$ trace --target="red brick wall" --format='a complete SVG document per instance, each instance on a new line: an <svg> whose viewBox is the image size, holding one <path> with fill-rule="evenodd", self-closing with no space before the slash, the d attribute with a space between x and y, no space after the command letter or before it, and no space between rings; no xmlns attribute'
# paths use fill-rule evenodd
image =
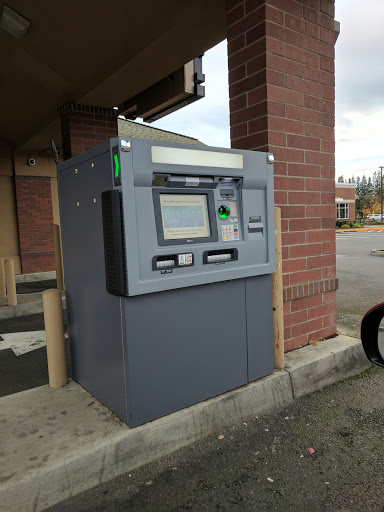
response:
<svg viewBox="0 0 384 512"><path fill-rule="evenodd" d="M64 160L68 159L102 143L109 139L118 135L117 111L107 108L76 104L71 104L67 103L59 109L61 121Z"/></svg>
<svg viewBox="0 0 384 512"><path fill-rule="evenodd" d="M22 273L29 273L50 271L55 269L53 234L53 220L50 177L15 176L15 180L19 236L20 250Z"/></svg>
<svg viewBox="0 0 384 512"><path fill-rule="evenodd" d="M273 152L275 157L275 204L282 208L283 276L285 291L285 330L286 350L306 344L311 338L328 337L336 332L336 299L334 290L337 286L335 260L334 105L334 2L325 0L227 0L227 28L231 137L232 147Z"/></svg>

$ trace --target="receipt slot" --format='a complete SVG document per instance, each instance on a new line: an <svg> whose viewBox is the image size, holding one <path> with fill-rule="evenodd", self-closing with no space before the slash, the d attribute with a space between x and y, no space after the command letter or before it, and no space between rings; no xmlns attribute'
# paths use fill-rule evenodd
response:
<svg viewBox="0 0 384 512"><path fill-rule="evenodd" d="M58 165L58 181L65 281L73 378L131 426L136 426L249 383L273 372L272 298L271 275L275 271L274 253L273 167L268 161L266 153L187 145L118 137Z"/></svg>

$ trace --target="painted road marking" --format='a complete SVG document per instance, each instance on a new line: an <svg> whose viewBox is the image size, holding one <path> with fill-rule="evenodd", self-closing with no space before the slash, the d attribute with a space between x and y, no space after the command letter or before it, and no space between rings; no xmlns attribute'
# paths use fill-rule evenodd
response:
<svg viewBox="0 0 384 512"><path fill-rule="evenodd" d="M45 331L34 331L32 332L24 332L1 334L2 341L0 341L0 350L8 349L12 349L15 355L18 356L43 347L46 346Z"/></svg>

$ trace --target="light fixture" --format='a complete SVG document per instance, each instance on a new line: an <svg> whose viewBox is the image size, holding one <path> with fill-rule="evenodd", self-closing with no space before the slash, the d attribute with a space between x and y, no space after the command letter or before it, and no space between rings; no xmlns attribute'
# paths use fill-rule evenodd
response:
<svg viewBox="0 0 384 512"><path fill-rule="evenodd" d="M26 33L31 24L30 22L13 9L6 4L3 4L1 11L0 18L0 27L14 37L19 38L23 37Z"/></svg>

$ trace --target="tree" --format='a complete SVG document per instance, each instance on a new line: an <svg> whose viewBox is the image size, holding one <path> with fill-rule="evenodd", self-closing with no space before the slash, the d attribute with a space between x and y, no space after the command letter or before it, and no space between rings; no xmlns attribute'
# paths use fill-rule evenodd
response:
<svg viewBox="0 0 384 512"><path fill-rule="evenodd" d="M375 196L375 192L374 185L373 185L371 177L369 177L367 182L366 191L366 195L371 196Z"/></svg>
<svg viewBox="0 0 384 512"><path fill-rule="evenodd" d="M338 183L344 183L344 176L342 175L338 177Z"/></svg>
<svg viewBox="0 0 384 512"><path fill-rule="evenodd" d="M374 193L376 196L380 196L381 192L381 176L379 171L375 171L373 174L373 178L372 180L374 189Z"/></svg>

